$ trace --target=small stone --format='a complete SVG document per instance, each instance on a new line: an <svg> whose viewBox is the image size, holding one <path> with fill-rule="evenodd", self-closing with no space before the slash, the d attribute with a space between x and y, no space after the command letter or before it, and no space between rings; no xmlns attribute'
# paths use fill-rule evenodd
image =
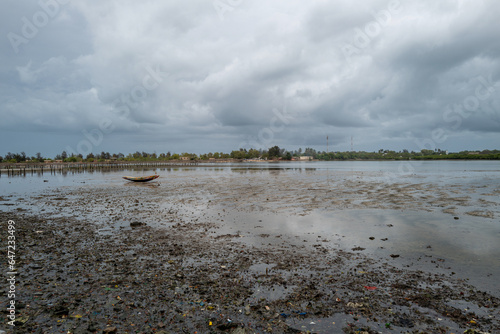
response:
<svg viewBox="0 0 500 334"><path fill-rule="evenodd" d="M96 324L92 322L90 322L87 328L88 331L91 332L96 332L97 330Z"/></svg>
<svg viewBox="0 0 500 334"><path fill-rule="evenodd" d="M376 238L372 236L373 237L369 237L370 240L374 240Z"/></svg>
<svg viewBox="0 0 500 334"><path fill-rule="evenodd" d="M239 326L237 324L233 323L225 323L227 324L222 324L217 326L218 329L222 331L226 331L238 328Z"/></svg>
<svg viewBox="0 0 500 334"><path fill-rule="evenodd" d="M115 327L108 327L102 331L104 332L102 333L109 334L113 334L117 333L117 328Z"/></svg>
<svg viewBox="0 0 500 334"><path fill-rule="evenodd" d="M53 310L53 315L56 316L67 316L69 313L69 309L66 307L61 305L57 305Z"/></svg>
<svg viewBox="0 0 500 334"><path fill-rule="evenodd" d="M24 317L17 317L14 322L14 325L17 326L23 326L29 319L30 318L26 316Z"/></svg>
<svg viewBox="0 0 500 334"><path fill-rule="evenodd" d="M230 333L232 334L246 334L246 330L244 328L238 327L240 328L237 328Z"/></svg>

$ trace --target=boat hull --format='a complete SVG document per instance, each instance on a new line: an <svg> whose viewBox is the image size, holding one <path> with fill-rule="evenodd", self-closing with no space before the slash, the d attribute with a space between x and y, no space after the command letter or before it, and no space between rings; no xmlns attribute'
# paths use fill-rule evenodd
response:
<svg viewBox="0 0 500 334"><path fill-rule="evenodd" d="M152 176L134 177L128 176L124 176L123 179L124 179L135 182L147 182L155 179L159 177L159 175L150 175Z"/></svg>

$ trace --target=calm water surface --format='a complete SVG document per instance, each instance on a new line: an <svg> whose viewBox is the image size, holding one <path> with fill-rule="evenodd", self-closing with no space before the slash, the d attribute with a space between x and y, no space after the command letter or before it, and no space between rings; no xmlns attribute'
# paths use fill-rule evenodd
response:
<svg viewBox="0 0 500 334"><path fill-rule="evenodd" d="M342 178L395 184L400 183L434 185L437 191L441 189L466 189L473 186L482 192L472 192L469 197L477 199L484 193L497 194L488 198L488 204L477 209L492 211L495 215L491 218L469 216L456 220L449 214L445 214L438 210L432 212L376 209L329 210L315 210L303 216L278 214L270 212L242 212L229 210L223 213L225 223L221 226L220 233L240 233L245 236L241 241L255 245L269 241L255 236L257 226L260 234L283 235L290 242L316 241L325 240L322 244L331 248L350 249L357 246L365 248L364 253L394 262L388 255L399 254L398 265L410 265L414 268L425 267L436 262L437 271L441 270L445 273L456 272L457 277L470 278L473 283L495 294L500 294L500 239L500 162L494 161L348 161L342 162L237 163L233 164L201 165L197 167L189 167L149 169L131 169L116 171L70 172L64 173L7 177L4 173L0 178L0 210L11 211L17 210L16 199L27 198L56 191L71 191L81 188L123 187L128 183L121 176L128 175L135 176L153 174L156 170L161 176L162 187L168 191L169 179L179 182L214 177L249 177L254 173L271 177L280 173L290 173L299 178L309 178L326 183L342 174ZM202 213L208 217L220 217L221 210L213 208ZM201 213L193 209L193 215ZM391 241L381 241L386 238Z"/></svg>

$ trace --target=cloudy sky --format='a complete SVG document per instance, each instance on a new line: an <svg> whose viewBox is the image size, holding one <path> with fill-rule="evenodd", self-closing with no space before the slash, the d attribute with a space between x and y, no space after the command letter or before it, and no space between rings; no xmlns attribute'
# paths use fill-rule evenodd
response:
<svg viewBox="0 0 500 334"><path fill-rule="evenodd" d="M363 1L363 6L352 1L248 0L133 1L129 0L84 1L80 0L5 0L0 3L1 42L0 47L0 153L25 151L29 156L39 152L46 156L52 156L65 150L83 154L101 152L229 152L241 147L268 148L275 145L289 149L310 147L325 151L327 135L331 150L350 150L352 137L355 150L375 151L379 149L412 150L441 148L451 151L500 148L500 2L495 0Z"/></svg>

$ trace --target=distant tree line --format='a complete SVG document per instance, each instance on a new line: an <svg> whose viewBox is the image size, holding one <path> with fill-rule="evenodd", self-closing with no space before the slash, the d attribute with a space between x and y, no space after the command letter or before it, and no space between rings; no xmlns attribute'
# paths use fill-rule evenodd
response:
<svg viewBox="0 0 500 334"><path fill-rule="evenodd" d="M478 160L482 159L487 160L500 160L500 150L464 151L453 153L446 152L439 149L433 150L428 150L424 149L418 152L405 150L400 151L386 150L382 149L377 152L354 151L342 152L318 152L311 154L315 159L322 160L448 160L459 159Z"/></svg>
<svg viewBox="0 0 500 334"><path fill-rule="evenodd" d="M66 151L56 155L53 159L44 157L39 152L34 156L28 157L25 152L15 153L8 152L5 156L0 156L0 162L16 163L23 162L43 162L46 160L58 160L66 162L92 162L96 161L103 162L108 160L125 161L163 161L184 159L195 160L234 159L242 160L247 159L282 160L292 160L299 157L307 157L314 160L332 161L337 160L429 160L469 159L476 160L482 159L489 160L500 160L500 150L465 151L449 153L440 149L432 150L423 149L417 152L405 150L397 151L380 149L376 152L355 151L337 152L333 152L317 151L312 148L308 148L289 151L276 145L266 150L249 148L249 150L241 148L228 153L218 152L202 154L198 155L193 153L150 153L142 151L128 154L103 152L95 154L89 153L85 157L81 154L75 155L74 154L68 155Z"/></svg>

